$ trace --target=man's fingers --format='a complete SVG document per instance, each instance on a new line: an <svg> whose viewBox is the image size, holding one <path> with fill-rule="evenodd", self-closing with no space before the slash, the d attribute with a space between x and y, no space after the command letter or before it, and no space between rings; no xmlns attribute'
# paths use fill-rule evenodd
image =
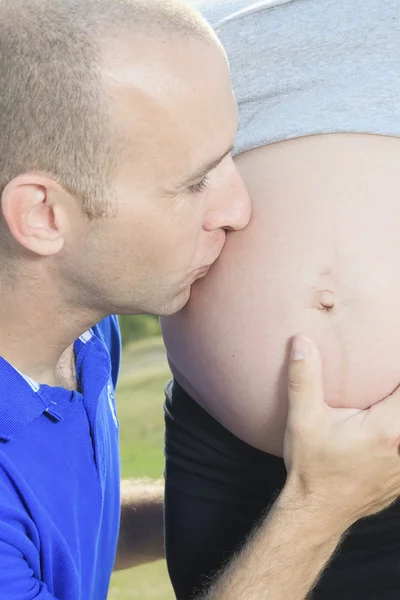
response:
<svg viewBox="0 0 400 600"><path fill-rule="evenodd" d="M301 334L296 336L292 341L292 347L289 361L288 378L289 416L290 421L301 421L305 420L312 422L314 417L321 415L326 408L324 398L324 394L321 357L318 349L311 339Z"/></svg>
<svg viewBox="0 0 400 600"><path fill-rule="evenodd" d="M390 395L371 407L369 411L369 415L373 421L371 420L375 427L379 424L381 425L381 432L387 435L388 439L392 438L392 441L399 443L400 439L400 385Z"/></svg>

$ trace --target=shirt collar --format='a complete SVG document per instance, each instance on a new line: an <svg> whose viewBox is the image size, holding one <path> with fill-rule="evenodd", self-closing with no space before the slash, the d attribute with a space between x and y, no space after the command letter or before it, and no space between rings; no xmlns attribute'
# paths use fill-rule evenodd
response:
<svg viewBox="0 0 400 600"><path fill-rule="evenodd" d="M63 388L52 387L37 383L29 377L21 373L3 358L0 356L0 440L10 441L33 420L44 414L56 421L62 421L66 403L70 402L71 396L75 393ZM86 344L94 337L93 330L88 330L74 343L75 355L81 354Z"/></svg>
<svg viewBox="0 0 400 600"><path fill-rule="evenodd" d="M23 375L4 359L0 356L0 439L7 441L12 440L26 425L49 409L51 403L46 400L40 392L40 385L29 378Z"/></svg>
<svg viewBox="0 0 400 600"><path fill-rule="evenodd" d="M66 398L70 399L73 392L61 388L51 387L47 385L41 385L8 363L4 358L0 357L0 440L10 441L30 423L44 413L54 420L60 422L63 418L64 407ZM75 352L79 351L93 336L92 330L84 333L75 343Z"/></svg>

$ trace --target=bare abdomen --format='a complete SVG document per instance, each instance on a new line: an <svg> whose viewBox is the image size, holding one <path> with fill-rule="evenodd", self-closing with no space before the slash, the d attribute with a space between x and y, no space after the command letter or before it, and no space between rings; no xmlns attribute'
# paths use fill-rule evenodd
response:
<svg viewBox="0 0 400 600"><path fill-rule="evenodd" d="M237 159L237 164L248 186L253 203L253 220L245 231L228 235L227 246L208 276L193 287L191 300L182 312L163 321L164 336L174 375L191 395L222 424L247 443L271 453L281 454L287 407L286 372L289 341L295 333L303 332L314 338L322 351L327 402L334 406L366 407L386 396L400 383L400 166L400 140L375 136L355 135L325 135L284 142L248 152Z"/></svg>

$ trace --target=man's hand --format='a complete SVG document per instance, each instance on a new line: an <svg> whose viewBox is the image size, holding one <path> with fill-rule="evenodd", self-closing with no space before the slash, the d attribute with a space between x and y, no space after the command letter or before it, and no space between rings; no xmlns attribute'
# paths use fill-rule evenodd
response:
<svg viewBox="0 0 400 600"><path fill-rule="evenodd" d="M397 391L368 410L334 409L327 406L324 399L321 358L316 346L306 336L297 336L294 341L289 367L289 411L284 450L284 456L288 472L287 482L264 522L254 533L241 553L235 558L215 584L200 600L280 600L288 598L292 600L304 600L313 588L349 526L360 518L374 513L386 507L400 495L400 392Z"/></svg>
<svg viewBox="0 0 400 600"><path fill-rule="evenodd" d="M306 497L323 506L325 511L342 527L347 527L360 518L376 513L391 504L400 494L400 392L398 388L394 393L367 410L339 409L330 408L324 401L321 358L318 349L310 339L302 335L295 337L289 369L289 412L284 451L284 457L288 472L287 488L301 499Z"/></svg>

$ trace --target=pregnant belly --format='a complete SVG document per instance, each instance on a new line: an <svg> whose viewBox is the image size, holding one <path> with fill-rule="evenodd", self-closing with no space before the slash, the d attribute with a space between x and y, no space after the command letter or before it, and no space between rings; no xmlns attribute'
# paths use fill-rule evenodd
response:
<svg viewBox="0 0 400 600"><path fill-rule="evenodd" d="M237 158L237 165L248 187L253 203L253 218L247 230L229 234L225 249L207 277L193 286L190 303L178 314L162 321L163 331L173 374L194 399L235 435L261 450L281 455L287 410L286 370L290 339L296 333L305 332L318 343L323 357L326 400L332 406L367 407L389 394L400 382L400 140L378 136L335 134L291 140L251 151Z"/></svg>

